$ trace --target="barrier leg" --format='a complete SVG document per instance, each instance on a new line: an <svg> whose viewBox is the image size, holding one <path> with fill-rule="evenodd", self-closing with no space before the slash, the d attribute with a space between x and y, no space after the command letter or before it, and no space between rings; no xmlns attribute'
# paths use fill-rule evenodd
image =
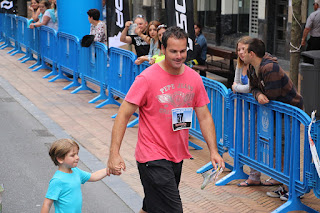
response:
<svg viewBox="0 0 320 213"><path fill-rule="evenodd" d="M71 92L71 94L74 94L80 91L87 90L92 92L93 93L97 93L96 91L88 87L85 78L84 80L84 76L82 76L81 81L81 86L80 86Z"/></svg>
<svg viewBox="0 0 320 213"><path fill-rule="evenodd" d="M276 209L277 210L272 211L272 213L285 213L293 211L304 211L310 213L317 213L317 211L306 205L302 203L299 197L295 197L290 199L290 196L288 200L288 201Z"/></svg>
<svg viewBox="0 0 320 213"><path fill-rule="evenodd" d="M25 53L25 55L16 60L20 61L23 60L24 60L24 59L29 57L28 54L29 53Z"/></svg>
<svg viewBox="0 0 320 213"><path fill-rule="evenodd" d="M71 81L71 79L70 79L63 74L63 71L62 71L60 66L58 66L58 71L59 69L58 74L58 75L53 78L49 80L49 82L53 82L59 79L63 79L69 81ZM78 84L77 86L79 86ZM75 76L74 77L75 79Z"/></svg>
<svg viewBox="0 0 320 213"><path fill-rule="evenodd" d="M14 48L7 52L7 54L10 54L16 51L20 51L19 50L15 44ZM13 46L12 45L12 47L13 47Z"/></svg>
<svg viewBox="0 0 320 213"><path fill-rule="evenodd" d="M41 58L38 53L37 58L37 62L29 67L27 68L32 69L35 67L41 65ZM33 58L33 57L32 56L32 58Z"/></svg>
<svg viewBox="0 0 320 213"><path fill-rule="evenodd" d="M23 63L24 63L31 60L36 60L33 56L33 55L29 49L28 48L26 55L25 56L26 58L22 61L20 62Z"/></svg>
<svg viewBox="0 0 320 213"><path fill-rule="evenodd" d="M89 101L88 103L94 103L98 101L99 100L106 100L108 98L105 92L105 87L101 82L100 89L100 94L96 97Z"/></svg>
<svg viewBox="0 0 320 213"><path fill-rule="evenodd" d="M54 76L58 75L58 73L56 67L56 63L53 63L52 70L51 68L52 71L46 75L42 77L45 79L48 78L54 75Z"/></svg>
<svg viewBox="0 0 320 213"><path fill-rule="evenodd" d="M120 106L120 103L115 100L114 100L112 92L111 93L110 88L108 85L108 99L102 102L96 106L96 108L100 108L106 105L110 104L114 104Z"/></svg>
<svg viewBox="0 0 320 213"><path fill-rule="evenodd" d="M78 81L79 74L77 73L73 73L73 79L71 83L65 87L64 86L63 90L67 90L73 87L77 87L81 85L80 84ZM65 76L62 74L63 77L64 77L70 80L70 79ZM60 73L60 71L58 72ZM62 70L61 72L62 73Z"/></svg>
<svg viewBox="0 0 320 213"><path fill-rule="evenodd" d="M26 53L21 50L21 46L18 44L14 45L17 47L15 49L17 50L15 51L10 55L13 56L19 53Z"/></svg>
<svg viewBox="0 0 320 213"><path fill-rule="evenodd" d="M134 127L137 123L138 125L139 119L139 117L137 117L137 118L130 122L127 126L127 128L129 128Z"/></svg>
<svg viewBox="0 0 320 213"><path fill-rule="evenodd" d="M5 43L4 46L3 45L0 49L4 49L8 47L12 47L14 46L7 44L9 43Z"/></svg>
<svg viewBox="0 0 320 213"><path fill-rule="evenodd" d="M197 150L202 150L203 148L194 143L190 141L188 141L188 145L191 147L192 147Z"/></svg>
<svg viewBox="0 0 320 213"><path fill-rule="evenodd" d="M41 65L33 70L33 71L37 71L41 69L51 69L51 68L47 66L44 60L42 58L41 63Z"/></svg>

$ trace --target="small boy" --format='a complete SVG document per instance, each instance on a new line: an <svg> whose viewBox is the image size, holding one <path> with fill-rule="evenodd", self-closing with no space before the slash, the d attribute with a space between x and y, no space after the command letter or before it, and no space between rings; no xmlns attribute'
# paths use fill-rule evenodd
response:
<svg viewBox="0 0 320 213"><path fill-rule="evenodd" d="M81 170L77 167L79 160L78 151L79 153L79 145L74 141L70 139L61 139L54 142L49 150L49 154L54 164L58 166L58 169L50 181L46 196L42 206L41 213L48 213L53 203L54 203L56 213L65 212L75 212L80 213L82 208L82 198L81 185L88 181L93 182L100 180L107 176L107 172L106 169L102 169L93 173L92 174Z"/></svg>

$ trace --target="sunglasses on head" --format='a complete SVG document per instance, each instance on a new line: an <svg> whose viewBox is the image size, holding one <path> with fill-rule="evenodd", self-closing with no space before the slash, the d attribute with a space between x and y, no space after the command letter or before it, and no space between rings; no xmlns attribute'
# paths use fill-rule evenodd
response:
<svg viewBox="0 0 320 213"><path fill-rule="evenodd" d="M168 25L162 24L158 26L157 29L158 30L162 28L165 28L166 30L167 26Z"/></svg>

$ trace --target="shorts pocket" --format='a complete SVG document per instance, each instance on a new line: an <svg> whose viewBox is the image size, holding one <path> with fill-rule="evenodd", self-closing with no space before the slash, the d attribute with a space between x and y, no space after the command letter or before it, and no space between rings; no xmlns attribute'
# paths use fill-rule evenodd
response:
<svg viewBox="0 0 320 213"><path fill-rule="evenodd" d="M175 177L172 166L171 162L170 162L166 160L158 160L154 161L150 161L146 163L146 171L152 183L156 185L165 185L170 181L175 179Z"/></svg>

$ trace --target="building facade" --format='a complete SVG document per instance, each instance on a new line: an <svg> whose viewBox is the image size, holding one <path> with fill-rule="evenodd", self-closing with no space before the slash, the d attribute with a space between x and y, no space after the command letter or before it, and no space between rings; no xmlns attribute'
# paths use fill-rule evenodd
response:
<svg viewBox="0 0 320 213"><path fill-rule="evenodd" d="M265 43L268 52L280 58L290 60L290 49L292 14L292 0L194 0L195 15L195 19L198 20L203 27L203 32L209 44L220 46L233 49L238 39L243 36L248 35L262 39ZM152 14L154 14L152 6L154 1L148 0L132 0L136 8L140 4L139 10L147 16L148 20L153 20ZM303 28L308 16L313 10L313 6L314 0L302 0L301 9L301 13L302 21L301 26ZM161 21L165 22L165 8L164 0L162 0L162 10ZM177 0L181 5L182 0Z"/></svg>

